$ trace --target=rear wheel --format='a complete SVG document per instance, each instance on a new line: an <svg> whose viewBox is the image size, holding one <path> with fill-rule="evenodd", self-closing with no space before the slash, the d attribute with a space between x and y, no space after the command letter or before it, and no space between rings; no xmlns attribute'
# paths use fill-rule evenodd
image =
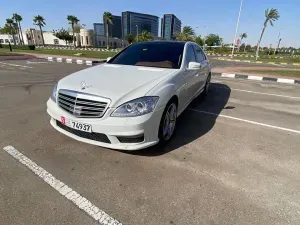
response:
<svg viewBox="0 0 300 225"><path fill-rule="evenodd" d="M177 104L175 100L171 100L167 105L162 116L159 129L159 136L160 142L161 144L166 143L172 138L175 132L176 127L177 115Z"/></svg>
<svg viewBox="0 0 300 225"><path fill-rule="evenodd" d="M211 77L211 76L209 73L204 89L204 96L207 96L209 92L210 83Z"/></svg>

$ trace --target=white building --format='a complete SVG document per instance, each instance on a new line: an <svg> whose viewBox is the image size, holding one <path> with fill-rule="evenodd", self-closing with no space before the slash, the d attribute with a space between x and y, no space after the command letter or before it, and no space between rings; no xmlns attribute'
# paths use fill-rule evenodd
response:
<svg viewBox="0 0 300 225"><path fill-rule="evenodd" d="M106 47L107 40L105 36L95 35L93 29L80 29L80 33L75 34L75 40L76 46L81 47ZM40 31L32 28L28 28L23 31L23 37L25 45L42 45L43 43L42 39L42 35ZM43 36L45 45L62 46L73 46L73 44L66 43L65 41L60 39L53 35L53 33L48 31L44 31ZM109 44L111 48L123 48L128 46L128 41L117 38L109 38ZM8 44L9 41L13 45L13 40L12 35L2 34L0 37L0 44ZM20 43L17 35L15 35L16 44Z"/></svg>

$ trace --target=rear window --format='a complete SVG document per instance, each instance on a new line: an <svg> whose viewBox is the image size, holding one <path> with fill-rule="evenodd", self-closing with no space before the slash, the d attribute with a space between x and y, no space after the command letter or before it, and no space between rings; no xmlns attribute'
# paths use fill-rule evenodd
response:
<svg viewBox="0 0 300 225"><path fill-rule="evenodd" d="M184 46L185 43L181 42L157 42L143 42L131 45L122 52L117 55L107 63L114 64L131 65L140 66L153 67L164 68L179 69L181 65L182 58Z"/></svg>

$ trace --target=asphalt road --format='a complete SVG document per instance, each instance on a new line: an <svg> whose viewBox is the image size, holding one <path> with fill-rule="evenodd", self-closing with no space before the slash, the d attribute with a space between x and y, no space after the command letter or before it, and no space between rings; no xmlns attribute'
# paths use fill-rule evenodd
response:
<svg viewBox="0 0 300 225"><path fill-rule="evenodd" d="M238 225L251 224L271 225L280 224L300 224L300 152L300 86L229 79L214 78L209 95L206 99L194 101L178 121L176 136L165 149L150 148L142 151L130 152L115 151L78 142L55 131L49 123L49 117L46 112L46 102L56 81L70 73L86 68L88 66L39 61L9 61L0 64L0 216L0 223L17 225L68 224L72 225L97 224L94 220L2 149L6 146L11 145L30 159L85 197L95 205L125 225L206 224Z"/></svg>

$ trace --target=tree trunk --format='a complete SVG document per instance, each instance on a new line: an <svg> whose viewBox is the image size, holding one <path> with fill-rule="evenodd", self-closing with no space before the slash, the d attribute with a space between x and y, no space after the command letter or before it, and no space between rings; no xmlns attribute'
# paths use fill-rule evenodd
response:
<svg viewBox="0 0 300 225"><path fill-rule="evenodd" d="M75 38L74 33L75 35L74 24L72 24L72 29L73 39L73 43L75 49L76 47ZM81 44L83 44L82 42Z"/></svg>
<svg viewBox="0 0 300 225"><path fill-rule="evenodd" d="M39 25L42 39L43 46L45 46L44 37L43 38L43 33L41 25Z"/></svg>
<svg viewBox="0 0 300 225"><path fill-rule="evenodd" d="M25 45L22 31L20 21L19 24L20 33L21 33L22 44Z"/></svg>
<svg viewBox="0 0 300 225"><path fill-rule="evenodd" d="M106 29L107 43L107 48L108 50L110 46L109 45L109 36L108 25L108 21L106 21Z"/></svg>
<svg viewBox="0 0 300 225"><path fill-rule="evenodd" d="M256 54L256 61L258 59L259 49L260 45L264 32L266 28L266 26L264 26L261 32L260 38L257 45Z"/></svg>
<svg viewBox="0 0 300 225"><path fill-rule="evenodd" d="M16 45L15 37L14 34L15 36L12 25L10 25L12 37L13 39L14 45Z"/></svg>

